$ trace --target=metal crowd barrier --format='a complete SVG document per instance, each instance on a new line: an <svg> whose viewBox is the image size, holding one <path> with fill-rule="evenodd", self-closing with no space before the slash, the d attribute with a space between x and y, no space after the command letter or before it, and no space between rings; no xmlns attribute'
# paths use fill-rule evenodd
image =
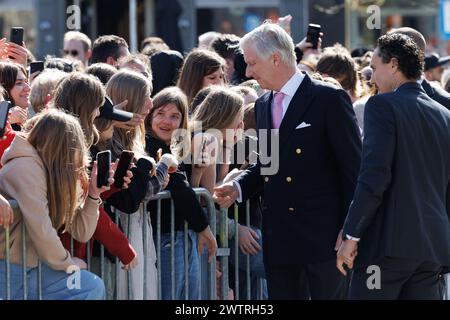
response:
<svg viewBox="0 0 450 320"><path fill-rule="evenodd" d="M171 298L175 297L175 260L181 258L185 259L185 299L189 300L188 251L188 225L185 221L184 230L184 257L175 257L175 216L174 203L169 191L162 191L151 198L140 206L141 213L144 217L149 214L146 210L148 201L157 201L157 222L155 248L156 246L158 276L157 285L158 298L161 298L162 286L162 279L161 274L166 271L161 269L161 200L171 200L171 255L170 259L171 269ZM227 210L216 211L211 195L205 188L194 188L196 195L205 201L211 230L216 237L217 243L222 246L217 249L216 257L220 263L220 271L222 275L220 279L221 290L219 298L224 301L228 298L229 278L229 264L230 249L228 245L228 235ZM200 263L200 299L216 300L216 259L213 259L211 264L207 264L207 270L203 270L205 263ZM6 289L6 300L11 299L11 271L10 266L9 227L5 227L6 249L5 267ZM23 299L28 300L28 290L26 260L26 226L22 222L22 256L23 266L22 270L23 292ZM235 223L235 260L235 289L234 293L235 299L239 299L239 269L238 225ZM41 261L38 261L37 294L38 299L42 301L42 274ZM250 259L248 255L246 261L247 295L246 299L250 299L251 285ZM102 244L100 250L100 271L98 275L104 280L105 274L105 250ZM120 265L119 260L116 256L115 263L115 297L118 297L119 285L119 271ZM147 285L146 272L148 266L146 257L148 248L144 246L144 257L138 257L139 263L144 263L144 276L143 283L145 289ZM127 298L132 300L131 276L132 268L127 274ZM88 272L92 269L90 243L87 243L87 261ZM142 229L144 240L148 233L147 224L143 222ZM10 203L14 210L19 210L16 200L11 200ZM238 222L238 214L237 205L235 205L234 218ZM73 256L74 242L71 238L70 251ZM249 203L247 203L246 217L249 222ZM115 224L119 224L119 214L115 215ZM130 230L129 225L131 219L127 219L128 223L128 234ZM206 255L201 255L202 260L207 259ZM208 274L206 279L202 279L204 274ZM145 293L144 289L144 300L146 298Z"/></svg>
<svg viewBox="0 0 450 320"><path fill-rule="evenodd" d="M228 269L228 259L230 255L230 249L228 245L228 233L227 210L221 210L218 215L218 227L216 227L217 213L211 195L206 189L200 188L193 189L199 198L203 198L206 202L211 230L216 237L217 241L221 246L218 250L216 256L220 261L221 285L220 299L226 300L228 295L229 280ZM171 203L171 280L171 296L175 297L175 262L177 258L188 260L187 235L188 226L185 222L184 231L185 244L183 257L176 257L174 251L175 237L175 219L174 204L169 191L162 191L148 201L157 201L157 218L156 243L158 279L157 284L158 297L161 297L161 273L166 271L161 269L161 200L170 199ZM200 299L216 300L216 279L215 275L216 265L216 258L207 268L207 279L200 279ZM5 275L0 275L6 278L5 299L11 300L11 292L10 239L9 227L5 226ZM26 240L27 234L25 224L22 222L22 266L23 300L28 300L28 285L26 262ZM234 268L235 274L235 289L234 293L235 299L239 300L239 269L238 225L235 223L235 264ZM246 298L250 299L251 286L250 277L250 256L246 257ZM38 300L42 300L42 263L38 259L37 294ZM100 245L100 272L99 276L103 279L105 275L104 265L105 258L104 247ZM185 299L189 300L188 264L185 263ZM444 277L446 285L445 284L444 300L449 300L450 288L448 284L450 280L449 274ZM128 282L127 291L128 299L132 299L131 292L130 271L127 272ZM89 242L87 248L87 260L88 270L91 270L91 255ZM118 283L118 275L120 264L116 256L115 271L116 285ZM142 203L140 207L141 212L145 217L146 213L147 203ZM10 204L15 211L19 210L16 200L10 200ZM238 222L238 210L235 204L234 211L234 219ZM246 206L246 221L249 222L249 202ZM138 260L144 263L144 270L148 269L145 257ZM146 223L143 223L143 236L147 235ZM262 299L261 283L258 287L259 291L258 298ZM202 292L201 288L205 286L204 280L207 285L207 293ZM73 238L70 247L72 255L74 250ZM144 273L144 289L147 284L147 280ZM117 297L119 287L115 285L115 293ZM116 215L116 225L119 221L119 215ZM144 257L147 253L147 248L144 246ZM200 277L206 271L200 270Z"/></svg>

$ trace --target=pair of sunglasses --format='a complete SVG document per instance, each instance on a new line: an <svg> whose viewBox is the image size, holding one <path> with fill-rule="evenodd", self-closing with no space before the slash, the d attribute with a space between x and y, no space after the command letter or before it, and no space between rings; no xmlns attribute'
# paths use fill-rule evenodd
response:
<svg viewBox="0 0 450 320"><path fill-rule="evenodd" d="M79 52L76 50L63 50L64 54L66 55L70 55L74 57L78 56Z"/></svg>

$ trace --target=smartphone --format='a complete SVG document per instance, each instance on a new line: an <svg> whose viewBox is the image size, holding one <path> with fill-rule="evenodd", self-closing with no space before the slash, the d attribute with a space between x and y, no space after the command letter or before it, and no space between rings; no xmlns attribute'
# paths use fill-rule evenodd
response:
<svg viewBox="0 0 450 320"><path fill-rule="evenodd" d="M124 150L123 150L120 157L118 165L115 172L114 179L114 184L117 188L121 189L123 187L124 179L125 176L127 171L130 167L131 164L134 157L134 153L132 151Z"/></svg>
<svg viewBox="0 0 450 320"><path fill-rule="evenodd" d="M137 161L136 166L141 170L145 172L150 174L150 171L153 170L153 165L151 161L143 157Z"/></svg>
<svg viewBox="0 0 450 320"><path fill-rule="evenodd" d="M313 44L312 49L317 49L318 47L318 43L320 36L321 29L321 25L315 24L310 24L308 25L307 38L307 42L309 42Z"/></svg>
<svg viewBox="0 0 450 320"><path fill-rule="evenodd" d="M30 63L30 74L34 74L32 73L39 71L43 71L44 69L44 61L35 61Z"/></svg>
<svg viewBox="0 0 450 320"><path fill-rule="evenodd" d="M98 153L96 158L97 162L97 188L100 188L104 186L108 186L109 174L111 163L111 154L110 150L106 150Z"/></svg>
<svg viewBox="0 0 450 320"><path fill-rule="evenodd" d="M23 44L23 39L24 29L21 27L12 27L10 33L10 42L14 43L20 46L24 45Z"/></svg>
<svg viewBox="0 0 450 320"><path fill-rule="evenodd" d="M3 137L5 133L5 129L8 118L8 114L9 110L12 106L11 102L9 101L3 101L1 102L0 103L0 138L2 138Z"/></svg>

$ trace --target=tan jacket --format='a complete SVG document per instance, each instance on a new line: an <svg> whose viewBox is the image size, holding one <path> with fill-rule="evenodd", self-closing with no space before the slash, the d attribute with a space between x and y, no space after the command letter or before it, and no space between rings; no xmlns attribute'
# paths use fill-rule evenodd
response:
<svg viewBox="0 0 450 320"><path fill-rule="evenodd" d="M15 210L13 223L10 227L10 255L11 263L22 264L22 224L25 223L26 231L26 266L36 268L38 257L50 267L55 270L67 271L68 266L75 265L69 253L63 246L56 231L51 222L48 209L46 175L42 161L37 152L24 137L16 135L9 149L7 149L2 158L3 167L0 171L0 193L8 199L15 199L21 211ZM75 239L81 242L87 242L92 236L96 228L98 217L98 202L87 199L82 210L78 211L75 217L70 232ZM0 260L5 259L5 230L0 227Z"/></svg>

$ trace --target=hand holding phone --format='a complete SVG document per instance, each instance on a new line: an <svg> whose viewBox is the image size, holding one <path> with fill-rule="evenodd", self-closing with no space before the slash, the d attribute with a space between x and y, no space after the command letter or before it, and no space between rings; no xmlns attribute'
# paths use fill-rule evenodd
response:
<svg viewBox="0 0 450 320"><path fill-rule="evenodd" d="M9 101L4 101L0 102L0 138L4 138L3 137L5 133L6 124L8 119L9 110L12 106L11 102Z"/></svg>
<svg viewBox="0 0 450 320"><path fill-rule="evenodd" d="M131 164L134 157L134 153L132 151L124 150L123 150L121 154L117 168L115 172L114 179L114 184L117 188L121 189L123 186L124 182L124 178L126 174L129 169Z"/></svg>
<svg viewBox="0 0 450 320"><path fill-rule="evenodd" d="M10 42L14 43L20 46L24 45L23 44L23 39L24 29L21 27L12 27L10 33Z"/></svg>
<svg viewBox="0 0 450 320"><path fill-rule="evenodd" d="M311 49L317 49L318 47L319 40L321 31L321 26L317 24L310 24L308 25L307 38L307 42L311 43L312 45Z"/></svg>
<svg viewBox="0 0 450 320"><path fill-rule="evenodd" d="M111 152L108 150L97 153L96 161L97 159L97 188L101 188L104 186L109 186L109 173L111 165Z"/></svg>

